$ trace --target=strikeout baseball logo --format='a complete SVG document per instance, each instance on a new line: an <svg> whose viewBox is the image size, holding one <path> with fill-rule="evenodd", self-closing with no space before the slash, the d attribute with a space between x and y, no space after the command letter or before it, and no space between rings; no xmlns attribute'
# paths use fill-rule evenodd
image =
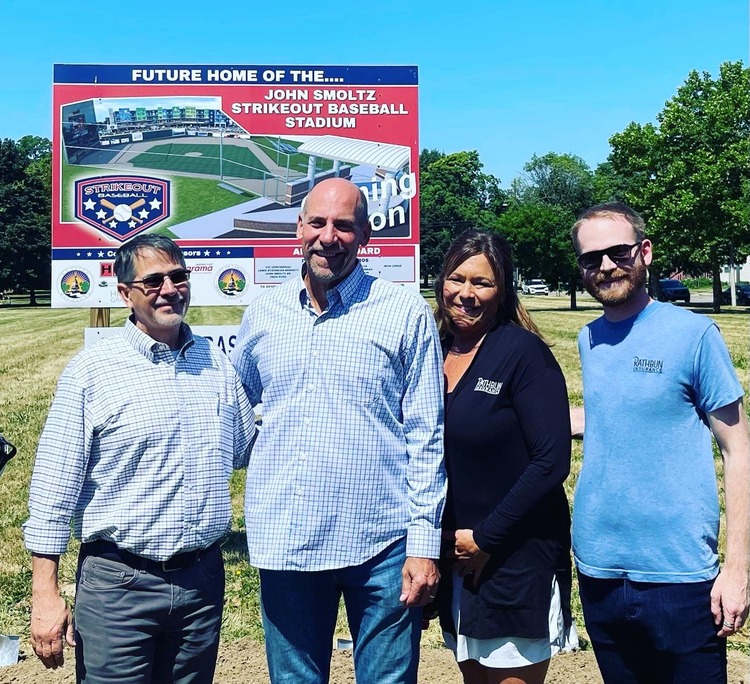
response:
<svg viewBox="0 0 750 684"><path fill-rule="evenodd" d="M170 213L170 184L167 180L143 176L117 176L92 177L75 182L75 217L122 242L129 239L169 217Z"/></svg>

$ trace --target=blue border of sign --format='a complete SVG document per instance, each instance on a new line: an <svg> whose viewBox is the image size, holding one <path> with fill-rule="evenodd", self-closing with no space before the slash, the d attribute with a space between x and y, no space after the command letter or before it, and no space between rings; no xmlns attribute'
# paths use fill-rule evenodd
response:
<svg viewBox="0 0 750 684"><path fill-rule="evenodd" d="M331 85L338 83L342 85L418 85L418 68L414 66L397 66L283 65L207 65L119 64L54 64L54 84L142 84L166 85L170 84L225 85L275 84L300 86ZM209 72L217 71L230 73L237 72L237 79L209 80ZM320 73L320 81L302 80L302 73ZM144 71L155 71L153 78L146 80L143 76ZM256 72L257 81L247 80L250 72ZM156 79L160 73L163 80Z"/></svg>

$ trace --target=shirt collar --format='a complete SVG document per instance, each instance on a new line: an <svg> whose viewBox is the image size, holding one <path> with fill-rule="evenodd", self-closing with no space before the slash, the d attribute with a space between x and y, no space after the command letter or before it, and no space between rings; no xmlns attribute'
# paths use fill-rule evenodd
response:
<svg viewBox="0 0 750 684"><path fill-rule="evenodd" d="M331 302L340 299L343 305L346 306L353 301L362 284L367 277L359 261L357 261L354 269L345 279L327 291L326 296L330 308ZM308 304L310 300L304 279L307 268L306 264L303 264L298 280L300 290L299 297L301 305L304 306Z"/></svg>
<svg viewBox="0 0 750 684"><path fill-rule="evenodd" d="M135 325L132 314L127 320L123 329L123 336L136 351L150 360L153 360L156 352L164 350L170 351L168 345L155 340ZM180 326L179 344L180 348L179 355L184 355L188 347L192 345L194 340L191 329L186 323L182 322Z"/></svg>

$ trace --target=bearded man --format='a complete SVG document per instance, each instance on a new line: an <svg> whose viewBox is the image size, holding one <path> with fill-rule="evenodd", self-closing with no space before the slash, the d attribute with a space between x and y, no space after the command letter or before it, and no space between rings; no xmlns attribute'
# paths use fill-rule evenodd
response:
<svg viewBox="0 0 750 684"><path fill-rule="evenodd" d="M585 287L603 306L605 314L584 327L578 339L583 375L585 425L583 462L573 508L573 545L585 621L605 684L661 683L702 684L726 682L726 637L740 629L748 614L748 590L750 510L750 443L740 387L726 345L712 319L650 298L645 285L653 254L641 215L622 203L599 204L585 211L572 228L572 237ZM726 552L720 569L718 552L719 502L711 439L712 433L722 455L726 507Z"/></svg>

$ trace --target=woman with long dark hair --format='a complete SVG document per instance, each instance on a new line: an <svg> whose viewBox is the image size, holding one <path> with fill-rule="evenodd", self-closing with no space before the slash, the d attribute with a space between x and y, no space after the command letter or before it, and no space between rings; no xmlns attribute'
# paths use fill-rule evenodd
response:
<svg viewBox="0 0 750 684"><path fill-rule="evenodd" d="M570 517L563 485L570 469L570 426L567 393L563 373L519 299L514 286L510 244L500 235L471 229L458 237L450 247L435 286L437 305L436 316L443 344L446 387L445 422L445 452L449 486L444 522L443 580L439 596L440 617L446 642L454 651L466 684L542 684L552 655L562 649L570 624Z"/></svg>

